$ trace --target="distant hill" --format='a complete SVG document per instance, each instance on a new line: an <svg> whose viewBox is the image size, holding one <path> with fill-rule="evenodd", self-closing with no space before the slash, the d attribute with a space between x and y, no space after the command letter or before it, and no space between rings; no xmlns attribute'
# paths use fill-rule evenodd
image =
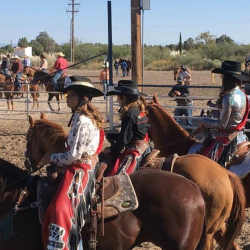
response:
<svg viewBox="0 0 250 250"><path fill-rule="evenodd" d="M3 47L10 44L11 43L0 43L0 47ZM12 44L13 47L16 47L18 45L16 44Z"/></svg>

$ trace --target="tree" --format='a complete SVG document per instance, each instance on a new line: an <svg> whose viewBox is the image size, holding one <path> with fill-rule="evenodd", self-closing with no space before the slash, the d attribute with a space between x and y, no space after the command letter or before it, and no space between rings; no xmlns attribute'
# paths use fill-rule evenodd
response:
<svg viewBox="0 0 250 250"><path fill-rule="evenodd" d="M194 49L195 43L194 39L190 38L188 38L185 42L184 40L183 46L184 50L188 51Z"/></svg>
<svg viewBox="0 0 250 250"><path fill-rule="evenodd" d="M44 50L44 52L48 53L50 52L54 52L55 48L55 41L50 37L49 36L47 32L46 31L44 32L40 32L40 34L36 37L36 41L43 46Z"/></svg>
<svg viewBox="0 0 250 250"><path fill-rule="evenodd" d="M168 47L171 51L176 50L176 45L174 44L169 44L169 45L165 47Z"/></svg>
<svg viewBox="0 0 250 250"><path fill-rule="evenodd" d="M210 32L208 31L206 32L201 33L198 37L195 38L195 39L198 44L209 44L214 42L215 40L215 36L210 34Z"/></svg>
<svg viewBox="0 0 250 250"><path fill-rule="evenodd" d="M41 55L44 51L44 49L42 45L35 40L31 40L30 45L32 47L32 51L33 55L37 55L37 56Z"/></svg>
<svg viewBox="0 0 250 250"><path fill-rule="evenodd" d="M180 32L179 43L179 49L181 55L182 53L182 39L181 34Z"/></svg>
<svg viewBox="0 0 250 250"><path fill-rule="evenodd" d="M219 44L227 42L228 43L232 43L230 44L234 43L234 40L230 38L230 37L225 34L223 35L222 35L214 41L218 44Z"/></svg>
<svg viewBox="0 0 250 250"><path fill-rule="evenodd" d="M18 46L21 47L28 47L29 45L29 43L26 37L22 37L24 38L20 38L18 42Z"/></svg>

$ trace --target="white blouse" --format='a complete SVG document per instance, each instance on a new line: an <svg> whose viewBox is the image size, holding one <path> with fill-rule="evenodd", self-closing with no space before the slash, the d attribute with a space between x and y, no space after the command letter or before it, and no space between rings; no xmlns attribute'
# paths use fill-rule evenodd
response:
<svg viewBox="0 0 250 250"><path fill-rule="evenodd" d="M78 113L75 113L74 117L73 117L71 129L68 136L67 142L70 150L64 153L52 154L51 157L51 162L52 162L59 166L69 165L85 156L89 156L95 154L99 144L100 136L100 131L92 121L91 119L85 116Z"/></svg>

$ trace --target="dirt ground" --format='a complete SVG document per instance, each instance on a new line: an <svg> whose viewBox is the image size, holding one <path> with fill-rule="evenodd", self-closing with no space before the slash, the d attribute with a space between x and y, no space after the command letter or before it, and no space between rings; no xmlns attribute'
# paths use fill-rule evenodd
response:
<svg viewBox="0 0 250 250"><path fill-rule="evenodd" d="M0 157L22 168L23 168L24 157L24 153L26 145L25 134L29 127L29 123L26 116L25 117L24 112L27 107L26 99L15 99L14 102L16 112L10 112L6 111L6 102L4 99L0 99L0 117L1 121L0 136ZM39 111L43 111L47 114L47 118L55 121L59 123L68 131L67 124L70 117L70 113L66 106L65 99L62 102L62 108L61 112L50 113L46 101L47 97L47 93L41 93L39 100L45 101L40 104L40 109L29 113L34 119L38 119L40 114ZM144 84L174 85L173 76L173 72L156 71L144 72ZM241 248L245 250L250 250L250 238L249 234L250 226L250 215L247 210L247 215L242 232L238 240ZM211 73L206 71L194 71L192 75L192 85L211 85ZM218 95L218 89L210 89L201 88L197 89L190 89L192 96L207 97L212 98ZM69 73L73 75L85 75L92 79L98 88L102 88L98 83L99 71L86 71L70 70ZM155 92L159 95L167 95L171 88L144 87L143 90L146 94L151 95ZM150 243L145 243L133 249L140 250L146 250L161 249ZM94 103L100 110L101 112L105 112L106 107L102 97L97 99L98 103ZM160 99L160 103L167 105L174 105L175 103L172 99L164 97ZM206 105L207 100L194 100L194 106L200 107ZM220 77L215 75L215 85L220 85ZM199 116L201 109L195 109L192 115ZM114 78L114 83L123 78L117 77L119 78ZM57 108L57 104L53 102L53 107ZM116 105L113 110L117 110ZM29 104L31 108L31 103L29 103Z"/></svg>

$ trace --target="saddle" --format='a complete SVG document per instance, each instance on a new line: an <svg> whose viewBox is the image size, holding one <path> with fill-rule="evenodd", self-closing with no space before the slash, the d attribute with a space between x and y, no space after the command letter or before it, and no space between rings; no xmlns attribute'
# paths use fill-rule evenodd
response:
<svg viewBox="0 0 250 250"><path fill-rule="evenodd" d="M248 141L244 141L246 142L239 143L236 148L235 157L227 164L227 168L232 167L230 166L241 164L245 158L250 148L250 142Z"/></svg>
<svg viewBox="0 0 250 250"><path fill-rule="evenodd" d="M103 177L103 174L107 166L106 164L100 163L98 170L96 174L96 185L95 189L96 191L92 201L91 207L91 215L95 214L98 220L102 219L102 220L116 216L117 216L122 212L135 210L138 206L138 201L131 181L128 175L124 174L110 177ZM38 179L37 196L39 204L38 208L40 224L42 224L45 214L47 208L56 191L56 185L50 185L48 180L45 176ZM86 224L91 222L91 216L87 216Z"/></svg>

